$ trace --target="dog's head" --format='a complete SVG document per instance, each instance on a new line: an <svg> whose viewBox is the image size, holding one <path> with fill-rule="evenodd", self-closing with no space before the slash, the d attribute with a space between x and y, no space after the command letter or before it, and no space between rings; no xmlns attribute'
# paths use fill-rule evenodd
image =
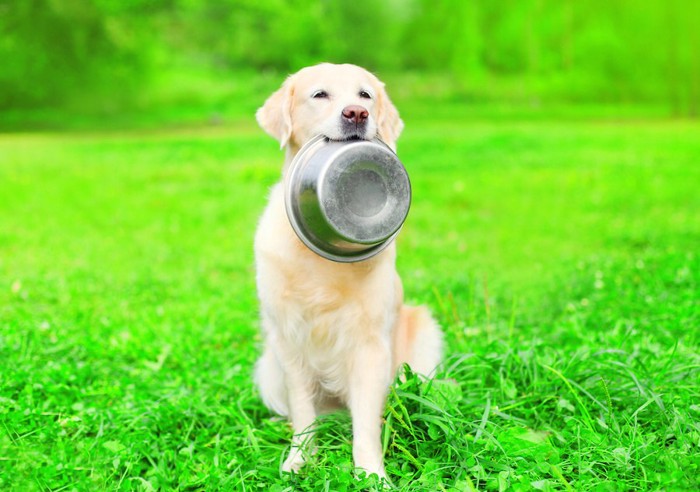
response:
<svg viewBox="0 0 700 492"><path fill-rule="evenodd" d="M403 124L396 109L391 102L384 88L384 84L368 71L351 64L336 65L326 63L305 68L287 78L280 89L271 95L257 113L257 121L264 130L280 142L281 147L287 147L294 153L311 138L319 134L333 140L371 139L378 136L392 148L403 128Z"/></svg>

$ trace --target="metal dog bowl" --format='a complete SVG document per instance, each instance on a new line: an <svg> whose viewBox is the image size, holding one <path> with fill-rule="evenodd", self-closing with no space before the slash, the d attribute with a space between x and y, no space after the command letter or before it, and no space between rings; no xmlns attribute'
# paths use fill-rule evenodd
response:
<svg viewBox="0 0 700 492"><path fill-rule="evenodd" d="M369 258L387 247L398 233L408 213L411 197L411 188L407 172L393 151L378 138L371 141L331 141L322 136L317 136L303 146L292 162L285 181L285 195L286 211L291 225L302 242L314 252L327 259L339 262L355 262Z"/></svg>

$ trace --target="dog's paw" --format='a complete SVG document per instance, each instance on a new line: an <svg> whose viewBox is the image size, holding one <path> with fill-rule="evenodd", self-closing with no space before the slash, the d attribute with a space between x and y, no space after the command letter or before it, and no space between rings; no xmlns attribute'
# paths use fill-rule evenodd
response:
<svg viewBox="0 0 700 492"><path fill-rule="evenodd" d="M379 486L380 490L393 490L394 486L393 484L386 474L384 468L376 469L371 471L365 468L359 467L355 467L355 475L356 479L361 480L371 479L371 476L374 476L376 481L375 486Z"/></svg>
<svg viewBox="0 0 700 492"><path fill-rule="evenodd" d="M365 441L358 441L353 443L353 459L356 471L364 472L367 476L375 474L381 479L387 479L380 446L378 442L375 445L367 446Z"/></svg>
<svg viewBox="0 0 700 492"><path fill-rule="evenodd" d="M293 446L290 451L289 455L284 462L282 466L282 471L290 473L297 473L305 463L305 458L300 447Z"/></svg>

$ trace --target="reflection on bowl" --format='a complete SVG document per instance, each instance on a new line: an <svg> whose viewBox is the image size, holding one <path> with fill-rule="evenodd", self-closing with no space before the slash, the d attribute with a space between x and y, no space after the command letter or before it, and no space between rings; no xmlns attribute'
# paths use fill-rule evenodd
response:
<svg viewBox="0 0 700 492"><path fill-rule="evenodd" d="M302 147L292 162L285 179L285 198L287 214L293 228L303 243L313 251L327 259L340 262L352 262L364 260L376 254L388 246L398 233L408 213L411 199L410 182L406 171L394 152L379 139L371 141L330 141L322 136L317 136Z"/></svg>

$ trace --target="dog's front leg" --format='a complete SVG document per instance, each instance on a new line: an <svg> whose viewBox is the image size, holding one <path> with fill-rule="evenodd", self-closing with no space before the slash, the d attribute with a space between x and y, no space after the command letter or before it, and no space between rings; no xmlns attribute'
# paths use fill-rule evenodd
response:
<svg viewBox="0 0 700 492"><path fill-rule="evenodd" d="M285 377L288 391L289 415L294 433L289 454L282 466L282 471L289 472L298 472L305 462L304 452L308 449L313 436L313 426L316 416L313 400L314 396L314 389L310 382L304 375L302 368L298 367L298 362L288 365Z"/></svg>
<svg viewBox="0 0 700 492"><path fill-rule="evenodd" d="M375 341L359 348L355 354L352 374L350 378L349 393L349 408L352 416L353 436L353 456L355 467L365 470L369 474L375 473L380 477L386 477L383 462L383 457L381 443L381 423L384 406L391 375L391 352L389 346L380 341Z"/></svg>

